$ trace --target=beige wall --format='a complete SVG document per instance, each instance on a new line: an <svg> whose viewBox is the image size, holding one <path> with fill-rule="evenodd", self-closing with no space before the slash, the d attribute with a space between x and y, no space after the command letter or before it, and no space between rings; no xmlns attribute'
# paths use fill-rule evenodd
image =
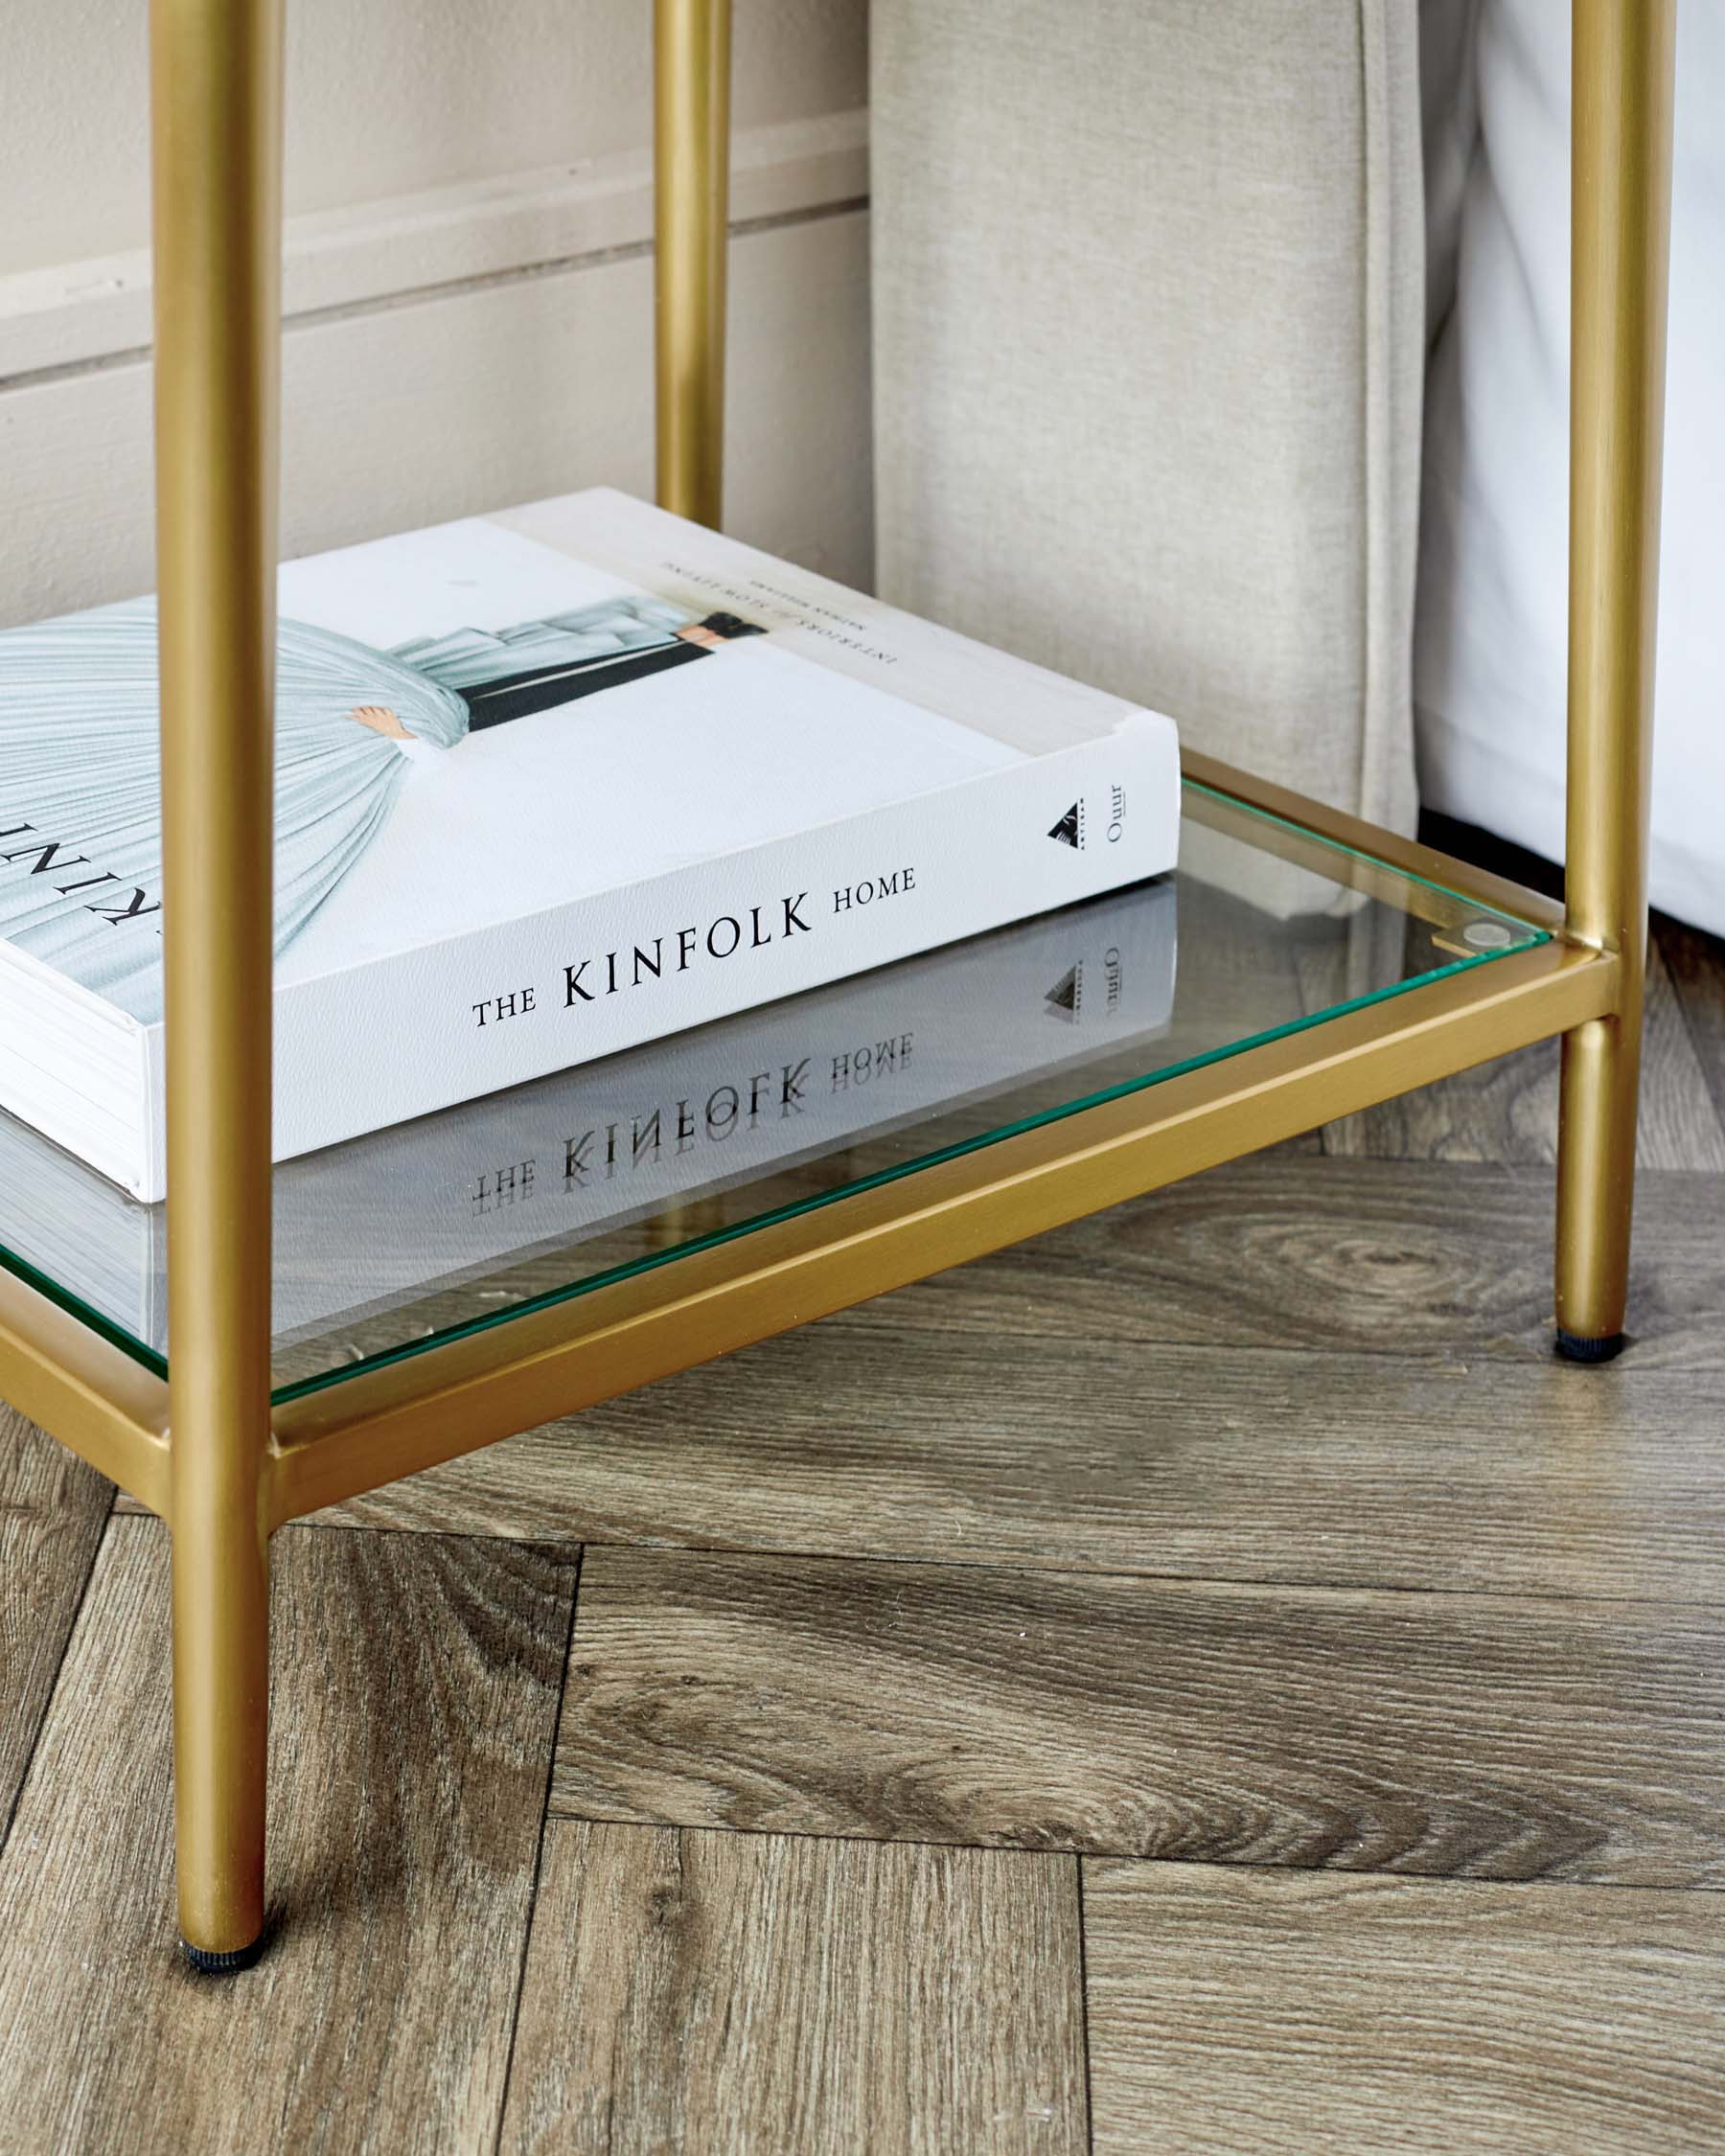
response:
<svg viewBox="0 0 1725 2156"><path fill-rule="evenodd" d="M651 489L650 20L648 0L289 0L284 546L293 553L596 481ZM14 620L150 585L145 8L112 0L7 0L0 151L0 468L9 514L0 526L0 619ZM869 575L864 0L740 0L736 27L730 527L856 582Z"/></svg>
<svg viewBox="0 0 1725 2156"><path fill-rule="evenodd" d="M627 149L649 139L651 0L288 0L287 186L290 212L323 210ZM140 246L147 241L146 7L141 0L5 0L0 142L0 273ZM735 118L744 127L853 108L865 102L865 0L742 0L736 11Z"/></svg>

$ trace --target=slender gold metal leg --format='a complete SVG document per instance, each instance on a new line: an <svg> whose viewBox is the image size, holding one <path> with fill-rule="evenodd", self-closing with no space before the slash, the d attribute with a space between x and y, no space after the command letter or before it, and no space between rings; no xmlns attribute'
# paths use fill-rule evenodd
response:
<svg viewBox="0 0 1725 2156"><path fill-rule="evenodd" d="M715 527L721 522L724 374L729 145L730 0L656 0L656 305L657 496L662 507Z"/></svg>
<svg viewBox="0 0 1725 2156"><path fill-rule="evenodd" d="M204 1968L237 1967L255 1951L263 1929L269 1577L261 1484L268 1442L274 581L279 333L281 0L153 0L151 39L157 527L162 700L169 1181L170 1383L176 1797L181 1932L191 1959Z"/></svg>
<svg viewBox="0 0 1725 2156"><path fill-rule="evenodd" d="M1557 1346L1574 1360L1605 1361L1622 1345L1627 1289L1646 935L1646 862L1656 619L1669 217L1674 0L1574 0L1571 454L1567 913L1571 933L1620 953L1621 1000L1615 1017L1591 1021L1564 1037L1561 1087L1556 1269Z"/></svg>

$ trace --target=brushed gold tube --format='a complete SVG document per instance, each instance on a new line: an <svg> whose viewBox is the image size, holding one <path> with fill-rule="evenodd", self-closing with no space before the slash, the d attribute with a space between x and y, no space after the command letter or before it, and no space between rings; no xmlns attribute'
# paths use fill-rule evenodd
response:
<svg viewBox="0 0 1725 2156"><path fill-rule="evenodd" d="M268 1573L263 1478L269 1437L274 585L280 287L281 0L152 0L151 51L157 536L162 709L171 1337L170 1411L176 1800L181 1932L195 1961L219 1968L246 1956L262 1934L268 1653Z"/></svg>
<svg viewBox="0 0 1725 2156"><path fill-rule="evenodd" d="M730 0L655 0L656 428L658 502L665 508L717 528L722 514L729 157Z"/></svg>
<svg viewBox="0 0 1725 2156"><path fill-rule="evenodd" d="M1577 1360L1603 1360L1622 1344L1626 1304L1646 941L1646 882L1669 228L1674 0L1576 0L1573 11L1571 425L1567 923L1573 936L1619 953L1621 993L1615 1016L1590 1021L1565 1037L1561 1079L1555 1302L1559 1349Z"/></svg>

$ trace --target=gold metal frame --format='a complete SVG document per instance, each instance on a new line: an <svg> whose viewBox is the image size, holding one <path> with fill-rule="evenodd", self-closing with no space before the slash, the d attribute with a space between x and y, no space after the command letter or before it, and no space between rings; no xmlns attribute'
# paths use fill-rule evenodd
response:
<svg viewBox="0 0 1725 2156"><path fill-rule="evenodd" d="M374 1368L269 1411L270 796L279 240L281 0L152 0L159 517L170 1087L172 1377L164 1384L36 1289L0 1273L0 1384L11 1400L168 1520L173 1531L176 1763L182 1938L200 1967L240 1966L263 1932L268 1536L282 1522L1545 1037L1565 1040L1557 1250L1558 1343L1584 1360L1612 1351L1622 1332L1645 935L1645 859L1669 173L1673 0L1575 0L1574 199L1569 909L1193 754L1188 775L1285 823L1253 834L1300 860L1318 839L1359 848L1362 889L1383 862L1548 928L1553 938L590 1293ZM656 0L658 490L666 505L716 522L721 499L729 0Z"/></svg>
<svg viewBox="0 0 1725 2156"><path fill-rule="evenodd" d="M1569 933L1620 956L1621 991L1613 1013L1565 1034L1561 1080L1556 1300L1559 1343L1580 1359L1602 1359L1622 1344L1627 1291L1647 920L1646 885L1669 232L1675 0L1574 0L1571 460L1567 883Z"/></svg>
<svg viewBox="0 0 1725 2156"><path fill-rule="evenodd" d="M657 494L662 507L716 528L721 520L724 401L731 15L729 0L655 0L656 340Z"/></svg>
<svg viewBox="0 0 1725 2156"><path fill-rule="evenodd" d="M262 1484L269 1439L274 653L280 303L282 0L153 0L151 48L158 585L162 718L166 1050L169 1072L169 1296L178 1315L170 1386L175 1760L180 1929L195 1957L215 1967L251 1951L263 1929L269 1580Z"/></svg>

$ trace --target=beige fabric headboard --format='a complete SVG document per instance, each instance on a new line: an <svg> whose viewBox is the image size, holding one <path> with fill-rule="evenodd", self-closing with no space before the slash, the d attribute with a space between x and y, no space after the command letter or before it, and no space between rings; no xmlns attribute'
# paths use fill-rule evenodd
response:
<svg viewBox="0 0 1725 2156"><path fill-rule="evenodd" d="M873 0L873 279L879 585L884 596L1025 655L1173 713L1195 745L1378 821L1408 829L1414 811L1409 681L1423 354L1423 232L1415 5L1409 0Z"/></svg>

